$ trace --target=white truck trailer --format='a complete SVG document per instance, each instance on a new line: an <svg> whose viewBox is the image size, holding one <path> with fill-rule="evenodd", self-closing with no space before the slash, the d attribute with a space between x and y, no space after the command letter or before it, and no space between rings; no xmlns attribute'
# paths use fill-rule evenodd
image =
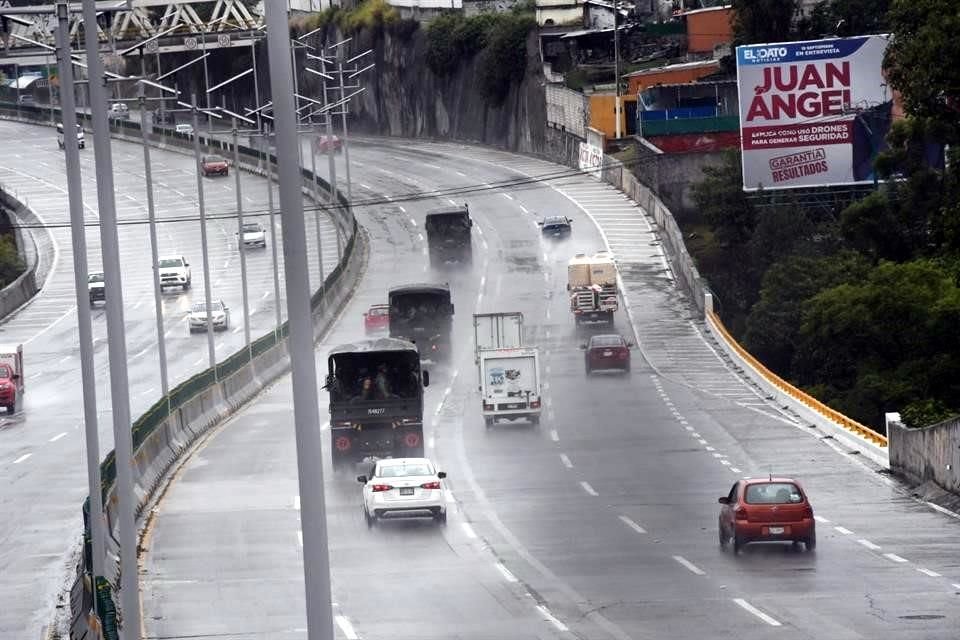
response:
<svg viewBox="0 0 960 640"><path fill-rule="evenodd" d="M568 262L568 282L567 287L570 297L570 307L577 325L588 323L598 323L613 324L615 314L619 305L619 293L617 283L617 274L615 262L609 252L603 251L591 256L578 254Z"/></svg>
<svg viewBox="0 0 960 640"><path fill-rule="evenodd" d="M481 379L482 412L486 425L489 429L498 419L525 419L534 425L539 424L541 411L541 389L539 375L539 355L536 348L528 347L483 350L479 352L479 368Z"/></svg>

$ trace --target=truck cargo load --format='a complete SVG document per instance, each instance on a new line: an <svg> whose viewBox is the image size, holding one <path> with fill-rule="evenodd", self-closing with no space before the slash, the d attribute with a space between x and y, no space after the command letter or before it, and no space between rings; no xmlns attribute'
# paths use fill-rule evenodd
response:
<svg viewBox="0 0 960 640"><path fill-rule="evenodd" d="M469 215L469 207L465 204L461 207L457 207L432 210L427 212L424 225L427 237L431 267L439 267L451 263L469 265L472 261L472 231L473 222Z"/></svg>
<svg viewBox="0 0 960 640"><path fill-rule="evenodd" d="M523 314L519 312L502 312L499 313L474 314L475 352L475 360L479 361L479 351L492 349L515 348L523 346Z"/></svg>
<svg viewBox="0 0 960 640"><path fill-rule="evenodd" d="M388 293L390 337L409 341L415 343L423 357L436 361L445 360L450 357L452 324L454 309L449 288L446 284L410 284L390 289Z"/></svg>
<svg viewBox="0 0 960 640"><path fill-rule="evenodd" d="M578 254L568 262L568 283L567 288L570 293L570 305L577 324L592 322L613 323L613 316L619 305L616 264L609 252L601 251L592 256Z"/></svg>
<svg viewBox="0 0 960 640"><path fill-rule="evenodd" d="M483 350L479 352L479 365L481 380L482 413L487 427L491 427L497 419L525 419L535 425L539 424L541 409L541 393L539 375L539 355L536 348L522 347L518 348Z"/></svg>

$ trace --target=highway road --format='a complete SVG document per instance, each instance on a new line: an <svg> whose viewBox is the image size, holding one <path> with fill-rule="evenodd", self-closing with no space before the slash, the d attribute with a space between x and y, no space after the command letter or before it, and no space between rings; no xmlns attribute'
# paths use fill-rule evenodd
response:
<svg viewBox="0 0 960 640"><path fill-rule="evenodd" d="M74 571L69 556L81 533L81 504L87 492L82 423L82 401L72 255L63 151L57 149L55 129L0 121L0 135L5 151L0 161L0 185L26 201L52 230L57 249L54 267L38 297L0 325L0 342L24 344L26 388L22 410L0 418L0 566L0 638L35 637L51 617L56 596ZM123 289L132 415L137 417L161 396L155 317L142 150L139 146L115 141L113 147L123 280ZM171 387L208 366L206 335L189 333L184 319L192 303L205 300L194 163L192 156L152 150L160 254L184 254L191 263L193 286L188 292L168 289L163 294L164 322ZM231 330L216 335L216 358L223 359L244 345L240 264L236 241L236 220L217 217L236 210L235 178L204 180L208 222L210 268L214 300L221 297L231 310ZM265 334L276 324L271 249L266 249L247 249L252 338ZM113 447L104 308L99 303L93 313L101 458ZM244 209L268 228L266 180L243 173L241 184ZM84 198L88 224L98 222L92 147L81 151ZM325 270L335 265L337 248L331 222L321 216ZM98 270L101 262L98 226L87 229L89 270ZM311 218L308 237L311 255L316 256L316 232ZM318 282L319 263L311 260L311 282ZM281 297L286 296L281 272Z"/></svg>
<svg viewBox="0 0 960 640"><path fill-rule="evenodd" d="M670 273L650 220L613 189L584 175L499 189L500 180L560 173L564 169L538 160L465 145L366 140L352 148L355 198L393 198L360 214L371 235L371 264L356 295L316 351L322 373L329 348L362 337L361 313L391 286L413 280L448 278L455 297L458 354L450 367L433 368L425 409L428 452L448 473L449 524L412 520L384 522L368 531L360 511L360 487L349 473L334 475L324 455L336 635L349 640L611 638L621 640L726 638L953 639L960 628L960 519L914 501L895 481L765 399L721 357ZM185 465L164 499L145 541L142 578L146 637L302 638L306 634L290 382L286 377L222 427ZM471 312L524 311L528 341L542 348L547 412L540 428L504 424L488 431L481 420L472 357ZM564 298L566 260L576 252L600 249L606 240L618 255L630 312L617 314L617 331L640 338L631 375L585 378L579 341ZM749 545L738 557L717 547L717 503L738 477L791 474L805 484L817 513L819 545L814 554L788 546ZM491 189L453 198L468 201L476 223L474 272L446 274L429 271L421 229L424 213L448 197L407 201L404 194L486 185ZM543 212L573 217L573 238L549 245L540 240L534 220Z"/></svg>

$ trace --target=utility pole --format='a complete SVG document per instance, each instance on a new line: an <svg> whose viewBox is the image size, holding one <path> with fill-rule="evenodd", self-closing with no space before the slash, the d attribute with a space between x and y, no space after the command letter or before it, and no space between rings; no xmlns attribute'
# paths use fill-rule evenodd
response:
<svg viewBox="0 0 960 640"><path fill-rule="evenodd" d="M95 368L89 296L87 287L88 271L81 173L77 135L77 125L73 69L69 36L69 9L67 3L57 3L56 8L57 22L56 39L62 121L71 227L81 366L81 382L83 398L84 426L88 479L90 532L92 541L92 577L95 589L98 577L104 577L105 543L105 521L103 516L97 408L96 399Z"/></svg>
<svg viewBox="0 0 960 640"><path fill-rule="evenodd" d="M199 141L199 125L197 100L195 92L191 98L192 107L193 137L193 144L197 174L197 184L201 239L202 259L202 265L204 280L204 288L206 311L206 324L209 367L213 369L216 377L216 360L214 340L212 298L208 248L207 229L204 197L202 163Z"/></svg>
<svg viewBox="0 0 960 640"><path fill-rule="evenodd" d="M113 429L115 442L118 531L120 547L120 603L123 619L122 640L140 640L141 616L139 590L139 572L137 556L137 532L134 514L135 504L133 489L133 451L122 291L122 285L109 124L107 111L104 68L99 53L98 29L88 28L84 30L88 72L97 183L98 210L100 219L101 246L105 279L111 398L113 413ZM96 0L82 0L84 25L97 25Z"/></svg>
<svg viewBox="0 0 960 640"><path fill-rule="evenodd" d="M619 57L619 0L614 0L614 38L615 60L615 133L617 139L622 138L621 115L621 107Z"/></svg>
<svg viewBox="0 0 960 640"><path fill-rule="evenodd" d="M286 3L267 1L265 5L271 88L274 99L273 112L276 122L276 144L280 190L280 206L284 230L283 237L289 330L288 343L292 370L293 410L296 439L300 496L308 640L334 640L323 472L321 436L309 285L306 237L301 189L302 181L298 158L300 150L292 80L291 47Z"/></svg>

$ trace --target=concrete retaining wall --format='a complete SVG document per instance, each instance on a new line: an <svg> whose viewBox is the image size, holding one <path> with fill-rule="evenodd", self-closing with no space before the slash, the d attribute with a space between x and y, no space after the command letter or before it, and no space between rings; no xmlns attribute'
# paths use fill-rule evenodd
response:
<svg viewBox="0 0 960 640"><path fill-rule="evenodd" d="M5 318L31 300L41 287L52 266L55 252L52 236L46 229L36 224L38 219L35 213L10 192L0 189L0 206L8 212L12 222L16 227L17 247L26 267L23 273L0 291L0 320Z"/></svg>
<svg viewBox="0 0 960 640"><path fill-rule="evenodd" d="M888 431L890 468L894 473L903 477L913 484L919 485L932 481L945 490L955 494L960 494L960 417L921 429L911 429L895 421L888 421L887 426Z"/></svg>

